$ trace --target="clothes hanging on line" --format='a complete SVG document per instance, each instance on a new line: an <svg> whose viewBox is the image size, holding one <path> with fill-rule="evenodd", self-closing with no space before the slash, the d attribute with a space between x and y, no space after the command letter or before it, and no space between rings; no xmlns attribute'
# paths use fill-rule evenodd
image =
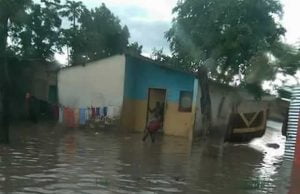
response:
<svg viewBox="0 0 300 194"><path fill-rule="evenodd" d="M86 123L86 109L84 108L80 108L79 113L79 124L81 125L85 125Z"/></svg>

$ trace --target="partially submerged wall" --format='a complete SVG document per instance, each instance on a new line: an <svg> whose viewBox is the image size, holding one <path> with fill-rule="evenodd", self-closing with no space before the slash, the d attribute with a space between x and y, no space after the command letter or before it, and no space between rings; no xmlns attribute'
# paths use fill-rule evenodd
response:
<svg viewBox="0 0 300 194"><path fill-rule="evenodd" d="M126 77L125 81L124 104L122 119L122 125L125 129L143 132L144 128L145 130L147 113L148 93L149 88L164 89L166 90L166 97L164 121L163 129L165 134L169 135L182 136L186 137L191 136L193 130L195 113L194 109L190 112L179 112L179 105L180 91L185 91L194 92L194 82L195 78L193 75L161 66L153 62L129 56L126 59Z"/></svg>

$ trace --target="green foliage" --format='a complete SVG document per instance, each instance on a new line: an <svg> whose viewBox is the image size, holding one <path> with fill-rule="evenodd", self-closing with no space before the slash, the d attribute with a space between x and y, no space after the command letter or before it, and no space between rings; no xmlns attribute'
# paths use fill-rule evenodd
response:
<svg viewBox="0 0 300 194"><path fill-rule="evenodd" d="M72 28L75 29L76 27L76 23L81 16L84 12L86 9L86 8L81 1L73 1L67 0L64 6L63 5L63 10L60 12L63 17L67 17L67 18L72 24Z"/></svg>
<svg viewBox="0 0 300 194"><path fill-rule="evenodd" d="M79 26L73 25L73 28L68 29L64 30L65 43L71 48L71 54L72 64L75 65L82 64L86 62L103 58L117 54L123 53L126 49L128 44L128 40L130 36L127 26L121 26L120 21L103 3L100 7L90 10L82 6L80 14L76 14L76 16L73 21L77 20ZM71 14L73 17L75 14Z"/></svg>
<svg viewBox="0 0 300 194"><path fill-rule="evenodd" d="M11 21L12 22L17 23L21 21L26 14L25 11L28 5L32 4L31 0L17 0L19 1L13 0L0 0L0 17L1 19L5 18L9 18Z"/></svg>
<svg viewBox="0 0 300 194"><path fill-rule="evenodd" d="M76 22L81 18L84 13L88 12L87 8L83 5L81 1L78 2L74 1L67 0L65 4L65 5L62 6L62 10L60 13L63 18L67 18L71 23L71 28L66 29L62 29L63 38L62 39L62 44L68 46L71 50L70 54L71 56L72 62L77 64L85 62L84 58L80 55L80 51L79 51L82 46L84 46L83 42L84 38L81 35L79 28L77 28Z"/></svg>
<svg viewBox="0 0 300 194"><path fill-rule="evenodd" d="M260 100L264 94L264 91L262 89L261 84L260 82L246 83L245 82L241 84L241 87L245 88L250 94L252 94L255 100Z"/></svg>
<svg viewBox="0 0 300 194"><path fill-rule="evenodd" d="M277 71L281 72L285 74L293 75L297 73L295 72L300 69L300 53L298 48L297 50L294 46L286 44L280 42L276 42L278 43L272 45L271 52L275 59L273 63L274 65L277 69Z"/></svg>
<svg viewBox="0 0 300 194"><path fill-rule="evenodd" d="M26 21L21 25L14 25L14 28L12 32L13 36L14 44L14 49L18 55L26 59L31 58L38 59L54 61L54 54L60 51L59 40L60 40L60 36L61 18L57 15L57 11L60 7L59 5L59 1L55 1L43 0L41 4L33 4L29 7Z"/></svg>
<svg viewBox="0 0 300 194"><path fill-rule="evenodd" d="M24 21L24 17L25 19L27 14L25 11L27 7L27 6L31 4L31 0L17 0L19 1L11 0L0 0L0 56L1 58L5 56L7 47L7 40L9 29L9 23L12 24L22 24Z"/></svg>
<svg viewBox="0 0 300 194"><path fill-rule="evenodd" d="M271 50L272 46L279 41L281 36L284 35L285 30L280 24L275 21L275 17L280 18L282 11L281 4L276 0L253 0L249 1L245 0L209 0L185 0L179 2L174 12L177 16L174 20L171 29L165 34L169 42L170 40L172 53L174 57L181 59L180 63L194 70L204 65L208 68L211 77L221 82L226 83L230 83L235 75L246 75L249 68L254 66L251 62L256 58Z"/></svg>
<svg viewBox="0 0 300 194"><path fill-rule="evenodd" d="M151 55L151 58L156 61L163 64L173 66L171 67L175 68L188 71L191 70L191 66L185 66L186 63L181 63L179 58L175 56L169 56L165 54L164 55L163 49L156 49L154 48Z"/></svg>
<svg viewBox="0 0 300 194"><path fill-rule="evenodd" d="M17 2L14 0L0 0L0 52L3 54L5 50L13 56L25 59L40 59L50 61L54 61L54 54L62 51L67 45L69 52L72 65L83 64L89 61L95 60L122 53L126 51L141 55L142 47L136 43L128 45L128 40L130 36L127 26L122 26L119 19L103 4L97 8L89 10L79 1L73 1L67 0L63 6L60 0L42 0L38 3L34 3L29 0L21 0ZM62 27L62 20L69 21L69 25L67 24ZM11 43L7 46L8 35Z"/></svg>
<svg viewBox="0 0 300 194"><path fill-rule="evenodd" d="M272 79L279 70L289 73L295 73L295 70L299 68L299 54L284 46L280 41L281 37L285 34L285 30L278 21L282 15L282 7L279 0L181 0L173 10L175 17L171 29L166 33L166 37L170 44L170 48L172 52L172 59L166 58L159 53L155 53L161 61L176 61L176 65L194 72L198 72L199 82L201 90L202 130L205 135L210 130L211 122L211 104L208 77L219 82L228 84L233 82L235 77L239 77L242 86L252 93L256 99L260 99L263 94L261 86L262 81Z"/></svg>
<svg viewBox="0 0 300 194"><path fill-rule="evenodd" d="M165 64L170 63L171 57L164 54L163 49L158 49L154 48L152 51L152 53L151 58L156 61L158 62L167 63Z"/></svg>
<svg viewBox="0 0 300 194"><path fill-rule="evenodd" d="M137 55L141 55L142 53L143 46L138 44L138 42L134 42L134 43L129 44L126 50L127 50L128 53Z"/></svg>

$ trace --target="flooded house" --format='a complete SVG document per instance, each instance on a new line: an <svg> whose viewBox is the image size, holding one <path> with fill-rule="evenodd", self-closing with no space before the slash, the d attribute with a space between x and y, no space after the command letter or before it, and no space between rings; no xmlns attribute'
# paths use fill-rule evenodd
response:
<svg viewBox="0 0 300 194"><path fill-rule="evenodd" d="M57 71L59 70L59 66L60 65L47 62L45 62L33 61L24 71L24 73L28 81L28 86L27 90L30 92L39 99L46 102L55 103L57 102Z"/></svg>
<svg viewBox="0 0 300 194"><path fill-rule="evenodd" d="M11 110L11 116L16 119L21 119L26 117L25 108L25 94L29 92L40 102L40 106L41 112L45 112L45 106L50 103L57 103L57 72L60 67L59 64L42 60L35 59L29 60L20 60L13 58L9 61L11 84L14 89L12 94L11 92L11 101L14 102L10 104Z"/></svg>
<svg viewBox="0 0 300 194"><path fill-rule="evenodd" d="M154 108L158 101L163 107L163 126L162 132L167 135L171 135L191 138L201 134L201 115L200 98L201 94L197 78L195 74L172 68L172 66L165 65L145 57L126 54L113 56L108 58L88 63L84 65L68 67L61 69L58 73L58 92L59 102L62 106L74 109L78 109L94 107L105 107L112 111L109 115L117 123L121 130L143 132L150 118L150 110ZM257 101L250 93L241 88L224 85L211 81L210 83L210 90L212 105L212 123L213 130L218 132L221 137L225 136L227 132L227 126L232 112L256 112L269 109L269 118L280 120L286 111L287 104L279 101L275 96L267 95L263 96L261 100ZM263 134L265 129L266 111L263 115L257 114L258 120L263 116L264 123L261 125Z"/></svg>
<svg viewBox="0 0 300 194"><path fill-rule="evenodd" d="M74 108L97 107L110 107L113 112L113 115L117 120L121 130L143 132L149 119L150 110L159 102L163 107L163 125L162 130L164 134L185 137L191 137L193 132L195 118L196 92L198 87L197 80L194 74L189 73L175 69L165 65L160 64L146 57L130 55L117 55L104 59L88 63L83 66L74 66L61 69L58 73L58 93L59 101L62 106Z"/></svg>

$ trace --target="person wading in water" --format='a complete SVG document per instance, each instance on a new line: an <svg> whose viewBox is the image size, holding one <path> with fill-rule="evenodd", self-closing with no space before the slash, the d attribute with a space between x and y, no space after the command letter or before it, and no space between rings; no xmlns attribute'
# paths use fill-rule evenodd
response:
<svg viewBox="0 0 300 194"><path fill-rule="evenodd" d="M155 134L158 130L162 128L163 117L164 111L164 107L163 102L161 105L160 102L156 102L156 105L154 109L150 109L149 107L150 117L149 121L145 130L145 134L143 138L143 141L145 141L150 134L150 136L153 143L155 140Z"/></svg>

